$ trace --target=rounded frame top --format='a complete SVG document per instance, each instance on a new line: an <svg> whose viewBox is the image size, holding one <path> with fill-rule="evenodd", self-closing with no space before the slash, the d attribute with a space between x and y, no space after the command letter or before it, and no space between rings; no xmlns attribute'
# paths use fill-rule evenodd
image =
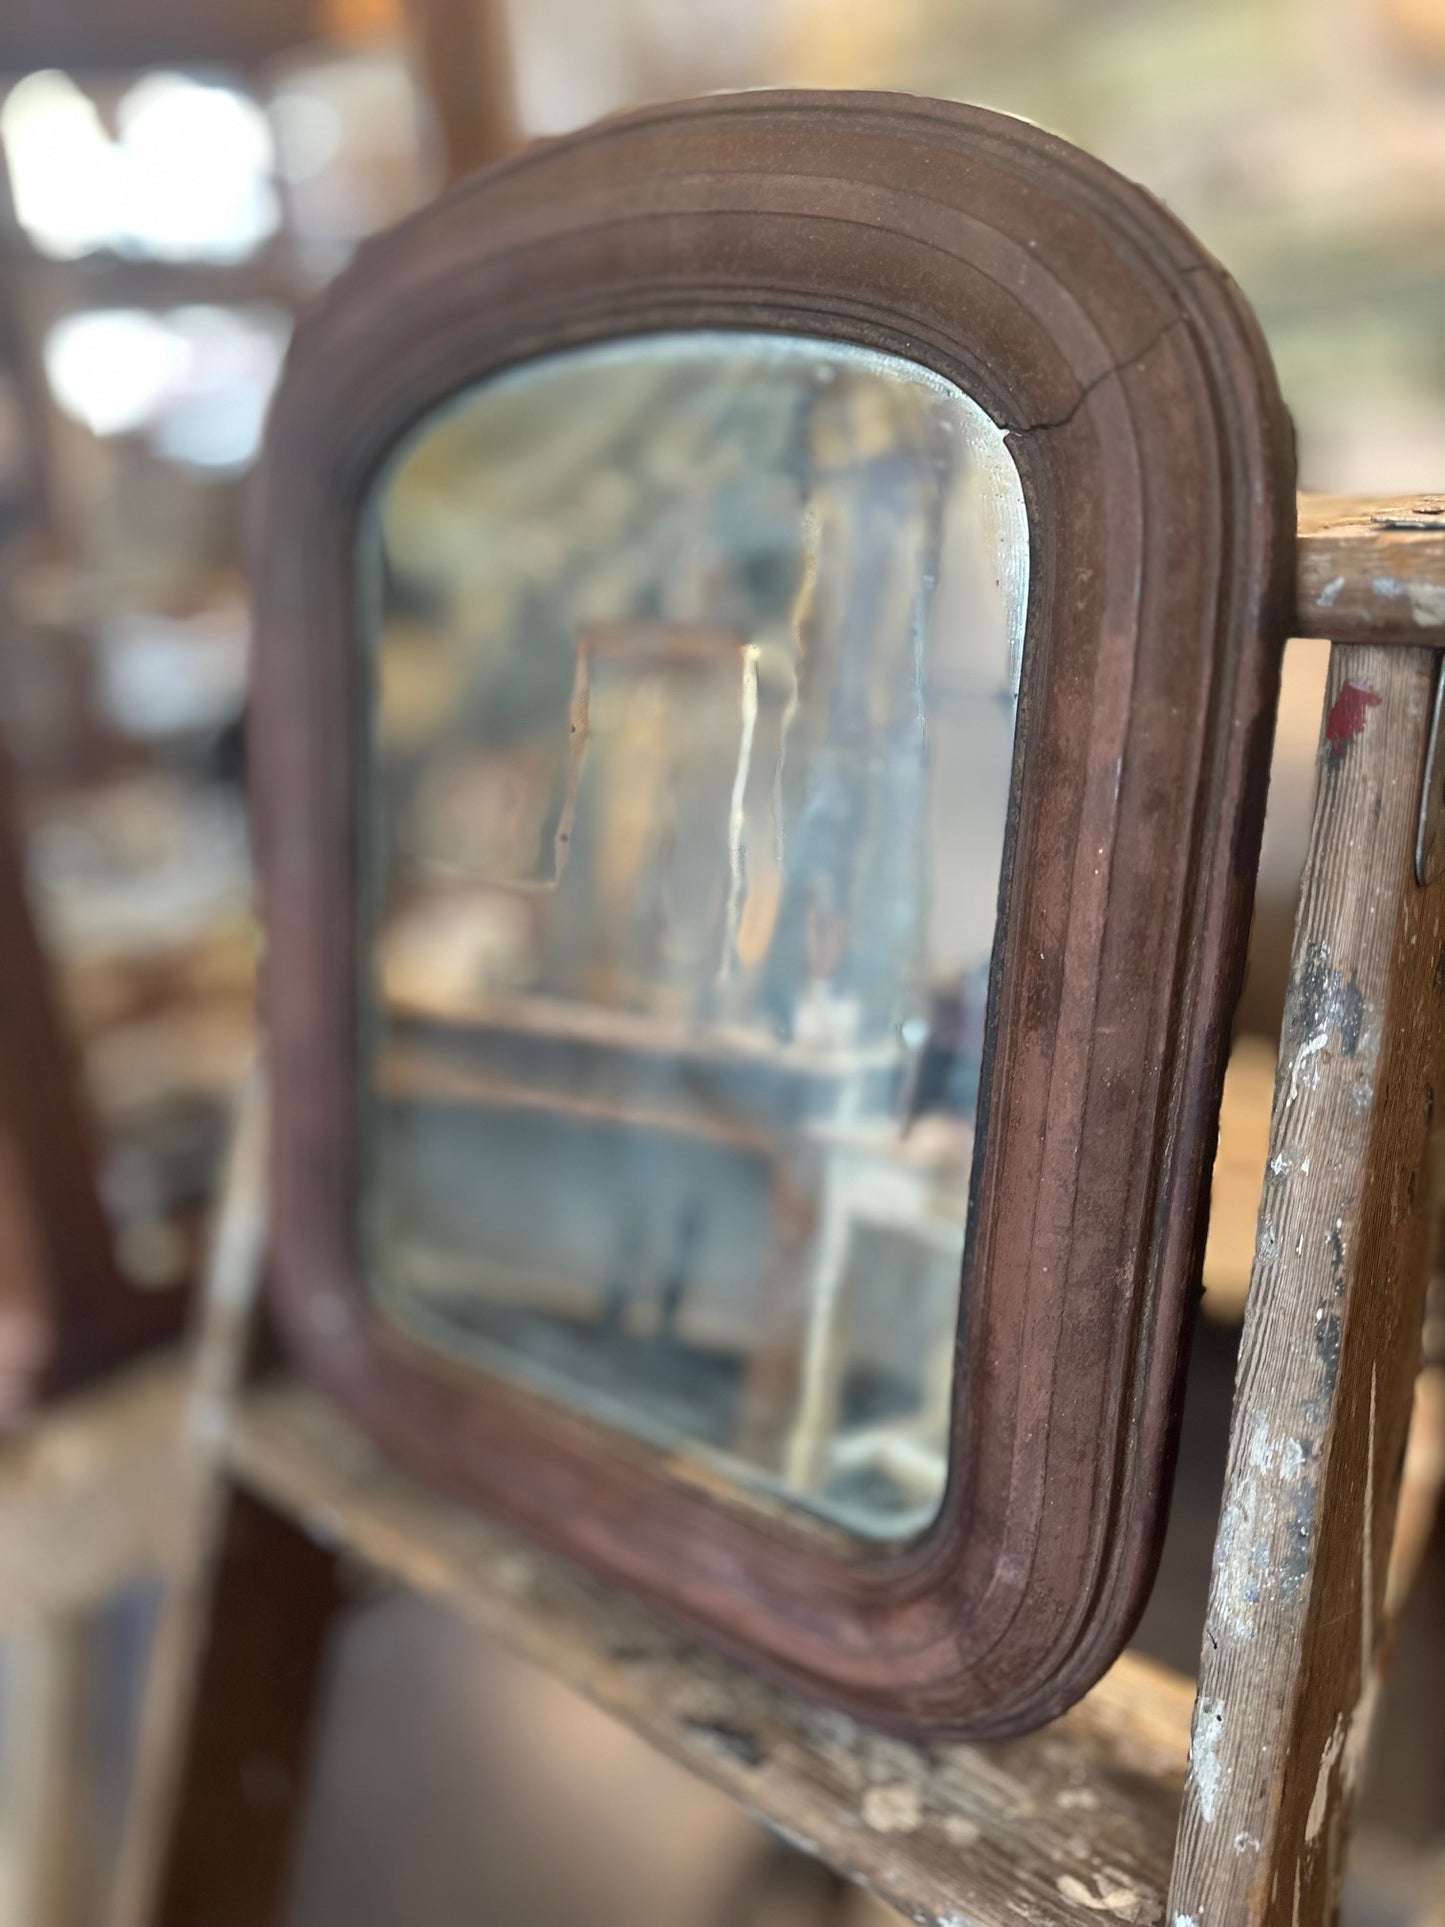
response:
<svg viewBox="0 0 1445 1927"><path fill-rule="evenodd" d="M365 250L300 330L269 431L257 526L256 820L268 930L267 997L274 1096L275 1299L290 1345L400 1460L618 1580L803 1687L871 1719L910 1731L995 1734L1048 1718L1091 1683L1128 1636L1156 1558L1228 1032L1242 967L1292 566L1294 483L1289 429L1257 331L1226 276L1149 196L1050 135L985 111L883 95L752 93L645 111L530 151L473 179ZM948 1501L930 1534L896 1553L867 1554L705 1486L681 1468L512 1387L456 1369L400 1339L367 1305L356 1270L356 801L361 693L351 565L356 520L373 476L408 426L458 388L547 349L626 334L696 326L777 329L901 353L957 383L1007 429L1030 509L1030 598L1010 838L994 962Z"/></svg>

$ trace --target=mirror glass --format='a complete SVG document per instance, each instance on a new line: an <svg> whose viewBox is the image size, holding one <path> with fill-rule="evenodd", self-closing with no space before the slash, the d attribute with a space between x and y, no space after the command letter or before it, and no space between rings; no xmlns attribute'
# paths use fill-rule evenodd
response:
<svg viewBox="0 0 1445 1927"><path fill-rule="evenodd" d="M541 357L466 391L420 424L380 477L362 525L361 588L368 652L361 1246L369 1289L408 1334L878 1540L912 1535L937 1512L943 1492L980 1063L1010 783L1029 546L1021 487L1001 430L961 390L912 361L819 340L721 332L656 334Z"/></svg>

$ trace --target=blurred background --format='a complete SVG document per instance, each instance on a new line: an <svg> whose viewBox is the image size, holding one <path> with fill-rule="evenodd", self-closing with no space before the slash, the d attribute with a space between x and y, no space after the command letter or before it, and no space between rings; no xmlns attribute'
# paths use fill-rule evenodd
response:
<svg viewBox="0 0 1445 1927"><path fill-rule="evenodd" d="M1438 488L1445 473L1445 0L512 0L8 0L0 14L0 758L0 834L22 860L28 899L73 1045L114 1259L128 1281L168 1307L192 1280L227 1119L253 1044L254 930L241 778L249 632L243 562L247 480L293 322L365 238L514 144L644 100L759 84L892 88L972 100L1033 119L1091 150L1159 194L1231 269L1262 318L1298 428L1302 486L1347 494ZM291 1926L563 1921L585 1927L864 1920L871 1912L559 1689L490 1651L434 1608L388 1600L359 1612L340 1656ZM1202 1333L1194 1358L1179 1502L1143 1645L1183 1669L1195 1667L1226 1435L1234 1348L1252 1248L1290 923L1308 819L1325 646L1298 641L1288 659L1249 982L1226 1102ZM25 1916L11 1874L33 1796L19 1739L36 1683L18 1639L0 1657L0 1924L57 1927L93 1920L113 1847L152 1605L140 1594L107 1613L72 1692L83 1853L55 1924ZM1355 1920L1422 1920L1445 1841L1445 1669L1425 1621L1443 1597L1438 1545L1386 1710L1351 1902Z"/></svg>

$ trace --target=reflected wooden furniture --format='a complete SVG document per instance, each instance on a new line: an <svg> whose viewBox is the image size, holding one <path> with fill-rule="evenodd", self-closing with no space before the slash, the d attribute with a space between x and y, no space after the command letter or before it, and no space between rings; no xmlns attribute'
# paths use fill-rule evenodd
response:
<svg viewBox="0 0 1445 1927"><path fill-rule="evenodd" d="M846 1367L841 1312L859 1236L890 1234L938 1288L922 1404L900 1446L904 1486L918 1485L917 1506L936 1503L944 1475L951 1382L949 1336L955 1326L963 1185L948 1199L946 1178L967 1172L974 1142L971 1125L935 1114L924 1128L900 1137L884 1114L839 1120L839 1092L887 1086L898 1056L889 1044L782 1045L741 1030L702 1035L686 1023L541 997L480 993L429 1015L393 1004L396 1038L381 1059L380 1086L385 1102L452 1107L459 1130L510 1132L518 1121L545 1120L558 1183L579 1199L578 1173L566 1163L567 1129L731 1155L750 1175L774 1239L761 1289L681 1294L665 1307L653 1290L633 1290L616 1310L635 1335L668 1334L738 1367L737 1420L731 1439L802 1493L820 1493L827 1474L823 1448L837 1418ZM408 1251L409 1290L443 1305L453 1292L461 1326L467 1302L526 1310L591 1328L606 1311L602 1288L556 1270L491 1265L479 1285L475 1250L465 1243L456 1253ZM860 1434L849 1447L852 1470L888 1457L887 1440ZM501 1146L476 1138L476 1158L496 1162ZM796 1136L779 1127L783 1116L796 1119Z"/></svg>
<svg viewBox="0 0 1445 1927"><path fill-rule="evenodd" d="M1440 1130L1428 1097L1445 1076L1445 882L1415 882L1415 842L1445 616L1445 539L1432 504L1382 503L1344 523L1324 504L1306 504L1297 629L1336 628L1310 857L1302 891L1271 1148L1198 1688L1127 1655L1069 1715L1034 1735L1003 1743L910 1745L824 1711L668 1629L641 1609L400 1473L322 1395L283 1375L245 1369L264 1227L259 1109L248 1108L223 1202L194 1390L184 1541L155 1668L124 1872L111 1927L259 1927L278 1918L325 1642L352 1564L440 1598L616 1714L793 1841L932 1927L1138 1922L1321 1923L1332 1918L1372 1704L1395 1613L1427 1535L1443 1467L1438 1371L1422 1388L1413 1453L1404 1455L1438 1198L1430 1169ZM1378 530L1423 510L1391 558L1414 598L1375 590ZM247 1795L260 1761L279 1797L260 1806ZM1441 613L1399 626L1399 604Z"/></svg>

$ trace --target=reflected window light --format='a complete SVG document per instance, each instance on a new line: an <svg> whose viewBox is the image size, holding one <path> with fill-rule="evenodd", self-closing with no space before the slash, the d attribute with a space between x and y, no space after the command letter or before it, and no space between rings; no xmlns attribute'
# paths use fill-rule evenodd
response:
<svg viewBox="0 0 1445 1927"><path fill-rule="evenodd" d="M0 111L0 131L11 176L17 220L38 248L53 256L72 259L101 248L159 259L234 262L252 255L279 228L280 210L273 180L276 159L270 124L259 106L234 89L169 73L151 73L123 94L117 112L118 139L110 140L93 101L65 74L44 71L27 77L10 90Z"/></svg>
<svg viewBox="0 0 1445 1927"><path fill-rule="evenodd" d="M165 460L220 473L233 473L247 466L257 451L264 417L285 350L290 324L284 310L260 303L236 308L194 304L160 314L130 309L93 310L63 318L52 330L45 344L45 368L60 409L101 437L144 432L154 452Z"/></svg>

